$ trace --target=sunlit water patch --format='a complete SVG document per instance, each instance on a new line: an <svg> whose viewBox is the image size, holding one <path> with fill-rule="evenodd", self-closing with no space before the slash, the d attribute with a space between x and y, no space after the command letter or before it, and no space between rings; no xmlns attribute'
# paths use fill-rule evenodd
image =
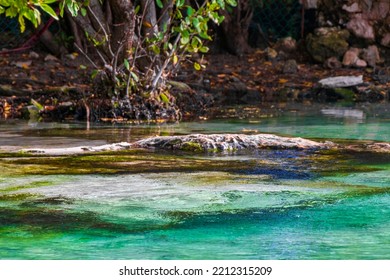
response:
<svg viewBox="0 0 390 280"><path fill-rule="evenodd" d="M376 195L368 191L363 197L353 194L361 188L342 183L337 184L326 181L275 180L263 175L248 175L219 172L195 172L190 173L136 174L112 176L62 176L61 180L53 181L52 185L33 188L11 189L9 194L35 194L21 201L16 200L10 205L1 209L0 219L2 224L0 245L2 258L16 258L115 259L119 258L144 259L242 259L270 258L293 259L328 258L388 258L388 250L377 244L378 240L388 240L389 224L388 218L389 208L385 208L388 198L387 192ZM38 182L38 178L30 178Z"/></svg>
<svg viewBox="0 0 390 280"><path fill-rule="evenodd" d="M248 153L214 154L185 154L145 152L128 152L54 157L1 154L0 159L0 259L390 259L390 160L388 155L365 153L319 153L309 154L304 152L268 150ZM85 125L80 123L70 124L7 122L0 122L0 151L14 151L26 146L45 147L92 145L123 141L129 142L155 135L178 135L192 133L272 133L313 138L334 139L338 141L365 140L390 141L390 124L387 109L379 117L373 108L327 108L309 111L294 111L239 120L214 120L205 122L152 126L145 125L133 126L102 124Z"/></svg>

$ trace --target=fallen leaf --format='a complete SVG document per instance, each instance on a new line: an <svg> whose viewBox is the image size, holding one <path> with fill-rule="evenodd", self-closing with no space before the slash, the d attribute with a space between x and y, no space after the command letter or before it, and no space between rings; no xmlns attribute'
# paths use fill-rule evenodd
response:
<svg viewBox="0 0 390 280"><path fill-rule="evenodd" d="M142 23L145 27L150 28L152 27L151 23L150 23L146 21L145 21Z"/></svg>
<svg viewBox="0 0 390 280"><path fill-rule="evenodd" d="M288 80L286 79L280 78L279 81L280 84L283 84L288 82Z"/></svg>
<svg viewBox="0 0 390 280"><path fill-rule="evenodd" d="M55 56L48 54L44 59L44 61L58 61L58 57L57 59Z"/></svg>
<svg viewBox="0 0 390 280"><path fill-rule="evenodd" d="M33 61L29 60L27 61L19 61L15 63L16 67L24 69L28 69L31 66L32 62Z"/></svg>

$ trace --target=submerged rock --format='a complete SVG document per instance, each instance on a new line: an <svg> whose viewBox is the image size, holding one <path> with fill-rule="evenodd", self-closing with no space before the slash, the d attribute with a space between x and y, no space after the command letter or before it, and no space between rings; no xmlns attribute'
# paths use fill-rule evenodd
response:
<svg viewBox="0 0 390 280"><path fill-rule="evenodd" d="M20 151L26 153L36 153L50 155L62 155L79 154L87 152L94 152L115 151L135 149L156 149L177 151L200 152L229 152L241 150L254 150L263 149L313 151L334 149L340 151L371 152L390 153L390 143L376 143L349 145L345 146L328 141L324 142L319 142L297 137L283 137L270 134L258 134L254 135L236 134L192 134L183 136L159 136L147 138L133 143L124 142L104 145L99 146L63 148L31 149Z"/></svg>
<svg viewBox="0 0 390 280"><path fill-rule="evenodd" d="M214 134L210 135L198 134L193 134L186 136L165 136L149 138L134 143L135 147L146 148L151 148L175 150L193 151L198 152L204 151L208 152L219 151L230 151L248 149L260 149L264 148L281 149L293 149L306 150L313 149L325 149L334 146L334 144L330 142L322 143L300 138L294 138L284 137L268 134L247 135L241 134Z"/></svg>
<svg viewBox="0 0 390 280"><path fill-rule="evenodd" d="M108 144L97 146L82 146L63 148L41 148L27 149L23 149L19 152L25 153L34 154L59 155L65 155L80 154L86 152L95 152L114 151L123 150L131 148L131 144L126 142L119 142L121 143Z"/></svg>
<svg viewBox="0 0 390 280"><path fill-rule="evenodd" d="M78 154L86 152L96 152L126 150L137 148L175 150L198 152L211 152L232 151L248 149L254 150L257 149L285 149L308 150L328 149L337 146L331 142L323 143L301 138L295 138L283 137L270 134L258 134L254 135L236 134L213 134L209 135L201 134L192 134L184 136L160 136L148 138L132 143L123 142L98 146L91 146L64 148L30 149L21 150L22 152L29 153L55 155Z"/></svg>

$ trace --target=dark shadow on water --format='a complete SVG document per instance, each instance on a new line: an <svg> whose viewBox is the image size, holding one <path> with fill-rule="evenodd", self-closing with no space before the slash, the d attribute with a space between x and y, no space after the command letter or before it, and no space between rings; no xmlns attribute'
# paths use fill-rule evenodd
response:
<svg viewBox="0 0 390 280"><path fill-rule="evenodd" d="M272 177L272 179L280 179L303 180L308 180L312 179L316 177L315 175L309 172L302 171L300 170L304 167L300 166L292 166L286 167L286 169L282 168L257 167L253 169L241 171L240 173L247 175L268 175Z"/></svg>

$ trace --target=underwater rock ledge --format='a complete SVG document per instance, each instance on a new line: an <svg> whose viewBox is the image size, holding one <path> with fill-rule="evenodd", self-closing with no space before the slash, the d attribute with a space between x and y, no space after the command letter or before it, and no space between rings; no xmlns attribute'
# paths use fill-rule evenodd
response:
<svg viewBox="0 0 390 280"><path fill-rule="evenodd" d="M152 149L175 150L198 152L215 152L234 151L248 149L248 150L263 149L284 149L307 150L314 150L336 148L336 144L332 142L318 142L297 137L285 137L269 134L258 134L254 135L236 134L213 134L209 135L203 134L191 134L183 136L160 136L143 139L133 143L123 142L98 146L84 147L56 148L39 149L25 149L20 151L27 153L55 155L77 154L87 152L94 152L113 151L126 150L135 148Z"/></svg>

